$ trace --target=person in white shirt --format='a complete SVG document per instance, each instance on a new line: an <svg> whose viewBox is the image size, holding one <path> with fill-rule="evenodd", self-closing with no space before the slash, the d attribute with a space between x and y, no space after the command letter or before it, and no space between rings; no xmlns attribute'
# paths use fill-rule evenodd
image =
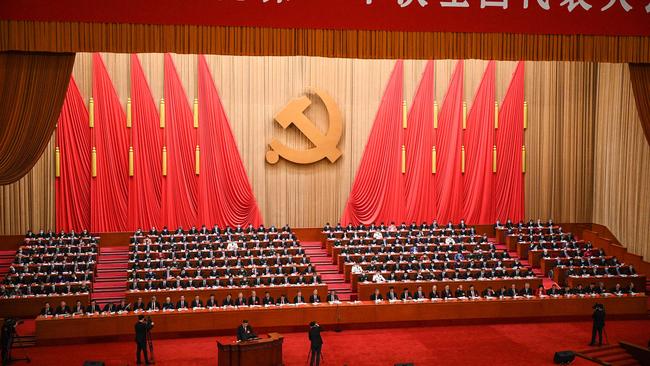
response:
<svg viewBox="0 0 650 366"><path fill-rule="evenodd" d="M378 283L382 283L386 282L386 280L383 275L379 272L375 272L375 273L372 278L373 282Z"/></svg>
<svg viewBox="0 0 650 366"><path fill-rule="evenodd" d="M383 239L383 236L381 232L379 231L375 231L373 235L373 238L379 240Z"/></svg>
<svg viewBox="0 0 650 366"><path fill-rule="evenodd" d="M236 251L238 248L238 246L236 242L231 241L231 242L228 243L227 248L228 251Z"/></svg>
<svg viewBox="0 0 650 366"><path fill-rule="evenodd" d="M356 263L352 266L351 271L351 273L354 274L359 274L363 273L363 268L357 263Z"/></svg>

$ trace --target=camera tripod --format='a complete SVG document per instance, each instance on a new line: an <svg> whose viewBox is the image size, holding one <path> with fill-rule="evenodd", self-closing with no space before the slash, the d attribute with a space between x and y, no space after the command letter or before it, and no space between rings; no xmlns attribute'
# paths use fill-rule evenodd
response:
<svg viewBox="0 0 650 366"><path fill-rule="evenodd" d="M306 361L306 365L310 365L311 358L312 354L312 350L311 347L310 347L308 355ZM323 363L325 362L324 356L322 351L321 349L320 356L320 362Z"/></svg>
<svg viewBox="0 0 650 366"><path fill-rule="evenodd" d="M3 338L2 353L2 364L3 366L12 364L16 362L24 361L27 363L31 363L30 357L25 354L24 357L13 358L12 353L14 345L15 337L16 337L15 330L13 330L11 335L9 335L6 341Z"/></svg>

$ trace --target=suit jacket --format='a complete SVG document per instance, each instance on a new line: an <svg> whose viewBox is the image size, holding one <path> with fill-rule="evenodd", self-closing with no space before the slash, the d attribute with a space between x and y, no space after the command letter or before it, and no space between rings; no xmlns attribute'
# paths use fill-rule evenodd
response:
<svg viewBox="0 0 650 366"><path fill-rule="evenodd" d="M305 301L304 297L302 296L295 296L294 299L293 303L304 303Z"/></svg>
<svg viewBox="0 0 650 366"><path fill-rule="evenodd" d="M321 301L320 296L318 295L313 295L313 293L310 297L310 303L320 303Z"/></svg>
<svg viewBox="0 0 650 366"><path fill-rule="evenodd" d="M146 323L138 321L135 325L135 339L136 343L141 344L145 344L146 342L146 335L148 330L150 329Z"/></svg>
<svg viewBox="0 0 650 366"><path fill-rule="evenodd" d="M206 307L214 307L218 306L218 301L215 299L208 299L206 302Z"/></svg>
<svg viewBox="0 0 650 366"><path fill-rule="evenodd" d="M273 297L269 297L271 296L267 297L269 298L265 297L262 300L262 304L265 305L272 305L274 304L274 300Z"/></svg>
<svg viewBox="0 0 650 366"><path fill-rule="evenodd" d="M95 305L94 308L92 305L88 305L86 309L86 313L100 313L101 311L101 309L99 305Z"/></svg>
<svg viewBox="0 0 650 366"><path fill-rule="evenodd" d="M64 307L58 306L56 309L56 314L59 315L66 314L70 314L71 312L71 310L69 306L67 305Z"/></svg>
<svg viewBox="0 0 650 366"><path fill-rule="evenodd" d="M162 304L162 309L165 310L173 310L175 309L175 305L171 302L168 303L166 302Z"/></svg>
<svg viewBox="0 0 650 366"><path fill-rule="evenodd" d="M185 300L182 304L180 300L179 300L176 305L176 309L186 308L186 309L188 308L188 304Z"/></svg>
<svg viewBox="0 0 650 366"><path fill-rule="evenodd" d="M242 341L244 341L255 338L257 337L253 331L252 327L249 325L245 329L243 325L240 325L237 330L237 340Z"/></svg>
<svg viewBox="0 0 650 366"><path fill-rule="evenodd" d="M222 304L224 306L234 306L235 304L233 299L232 298L230 299L226 298L226 300L225 298Z"/></svg>
<svg viewBox="0 0 650 366"><path fill-rule="evenodd" d="M383 298L381 294L373 294L375 293L371 294L370 299L370 300L375 301L379 300L383 300Z"/></svg>
<svg viewBox="0 0 650 366"><path fill-rule="evenodd" d="M193 308L198 307L203 307L203 304L201 300L193 300L191 304L192 309Z"/></svg>
<svg viewBox="0 0 650 366"><path fill-rule="evenodd" d="M236 306L240 306L247 305L247 301L246 298L236 298L234 301L234 305Z"/></svg>
<svg viewBox="0 0 650 366"><path fill-rule="evenodd" d="M41 310L40 314L43 315L53 315L55 310L50 307L51 308L47 308L43 307Z"/></svg>
<svg viewBox="0 0 650 366"><path fill-rule="evenodd" d="M339 296L337 295L328 294L327 296L327 300L328 302L331 301L339 301Z"/></svg>
<svg viewBox="0 0 650 366"><path fill-rule="evenodd" d="M248 304L251 305L260 305L260 298L256 296L254 299L252 296L248 298Z"/></svg>
<svg viewBox="0 0 650 366"><path fill-rule="evenodd" d="M311 348L314 349L318 349L322 346L323 342L322 338L320 333L321 333L320 327L318 325L310 327L308 337L311 343Z"/></svg>

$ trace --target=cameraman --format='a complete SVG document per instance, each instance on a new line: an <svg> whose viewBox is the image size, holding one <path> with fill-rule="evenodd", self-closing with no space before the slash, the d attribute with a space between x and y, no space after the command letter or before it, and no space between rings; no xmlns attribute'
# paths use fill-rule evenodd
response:
<svg viewBox="0 0 650 366"><path fill-rule="evenodd" d="M1 333L1 347L2 365L7 365L11 363L11 349L16 332L16 326L22 322L21 320L20 322L13 318L6 318L2 326Z"/></svg>
<svg viewBox="0 0 650 366"><path fill-rule="evenodd" d="M135 325L135 340L137 347L136 355L137 357L137 364L141 364L141 353L144 353L145 364L150 364L148 357L147 346L147 335L153 326L153 323L150 318L146 320L144 315L138 315L138 321Z"/></svg>
<svg viewBox="0 0 650 366"><path fill-rule="evenodd" d="M309 339L311 343L310 354L310 366L319 366L321 358L321 353L323 341L321 335L321 330L319 325L313 320L310 324L309 335Z"/></svg>
<svg viewBox="0 0 650 366"><path fill-rule="evenodd" d="M592 332L592 336L591 341L589 345L594 347L595 343L596 333L598 333L599 341L598 345L601 346L602 344L602 336L603 330L605 326L605 313L604 304L596 303L593 307L594 311L592 315L593 323Z"/></svg>

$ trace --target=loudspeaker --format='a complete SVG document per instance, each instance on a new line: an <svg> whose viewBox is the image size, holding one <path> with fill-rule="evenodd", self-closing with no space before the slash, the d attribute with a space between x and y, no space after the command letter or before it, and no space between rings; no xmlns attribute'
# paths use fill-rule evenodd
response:
<svg viewBox="0 0 650 366"><path fill-rule="evenodd" d="M83 366L105 366L105 363L102 361L96 361L86 360L88 361L84 361Z"/></svg>
<svg viewBox="0 0 650 366"><path fill-rule="evenodd" d="M555 364L568 364L574 361L575 357L575 355L573 351L559 351L554 354L554 360L553 360Z"/></svg>

